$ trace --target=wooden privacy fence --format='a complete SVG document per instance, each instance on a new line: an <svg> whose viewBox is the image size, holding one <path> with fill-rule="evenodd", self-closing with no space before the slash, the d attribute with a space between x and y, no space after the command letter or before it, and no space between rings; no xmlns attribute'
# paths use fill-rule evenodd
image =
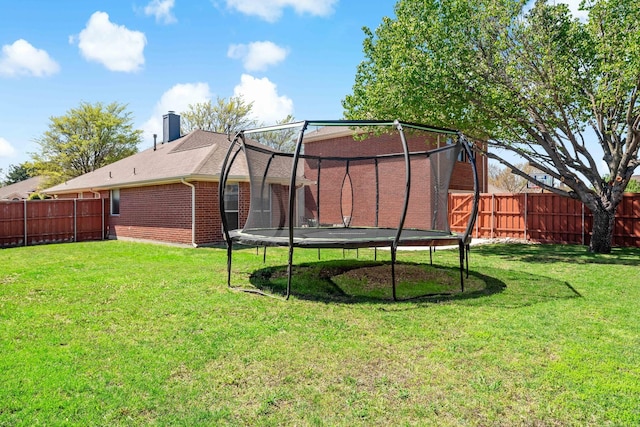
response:
<svg viewBox="0 0 640 427"><path fill-rule="evenodd" d="M524 193L520 194L481 194L478 215L472 237L481 238L516 238L548 243L566 243L588 245L590 241L592 225L592 213L581 201L550 193ZM617 210L614 231L613 246L640 246L640 193L626 194ZM463 232L466 226L470 213L473 195L451 193L449 200L449 212L452 231Z"/></svg>
<svg viewBox="0 0 640 427"><path fill-rule="evenodd" d="M41 244L65 242L74 242L104 239L107 224L105 214L108 210L107 199L58 199L54 200L8 201L0 201L0 248Z"/></svg>

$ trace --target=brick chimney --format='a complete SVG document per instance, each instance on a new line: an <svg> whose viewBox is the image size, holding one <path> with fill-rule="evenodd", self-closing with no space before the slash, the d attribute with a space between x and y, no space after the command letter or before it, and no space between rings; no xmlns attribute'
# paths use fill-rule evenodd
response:
<svg viewBox="0 0 640 427"><path fill-rule="evenodd" d="M163 138L162 142L167 143L179 138L180 138L180 116L174 113L176 111L168 111L168 113L163 116Z"/></svg>

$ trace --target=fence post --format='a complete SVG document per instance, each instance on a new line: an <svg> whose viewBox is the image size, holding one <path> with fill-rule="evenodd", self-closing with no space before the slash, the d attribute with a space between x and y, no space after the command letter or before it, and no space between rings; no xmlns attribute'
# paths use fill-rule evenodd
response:
<svg viewBox="0 0 640 427"><path fill-rule="evenodd" d="M527 217L528 194L525 191L524 196L524 240L528 240L527 237L528 215Z"/></svg>
<svg viewBox="0 0 640 427"><path fill-rule="evenodd" d="M581 202L581 236L582 244L584 247L585 243L585 218L584 203Z"/></svg>
<svg viewBox="0 0 640 427"><path fill-rule="evenodd" d="M101 198L100 197L101 204L102 220L102 224L101 233L102 239L100 240L105 240L106 233L105 230L105 200L104 200Z"/></svg>
<svg viewBox="0 0 640 427"><path fill-rule="evenodd" d="M495 194L492 193L491 220L491 230L490 235L493 240L494 237L494 227L495 207Z"/></svg>
<svg viewBox="0 0 640 427"><path fill-rule="evenodd" d="M25 199L24 202L23 214L24 218L24 246L27 246L27 199Z"/></svg>
<svg viewBox="0 0 640 427"><path fill-rule="evenodd" d="M73 231L74 235L73 241L76 242L77 242L77 199L74 198L73 203L74 201L73 208L74 206L73 215Z"/></svg>
<svg viewBox="0 0 640 427"><path fill-rule="evenodd" d="M475 224L475 228L476 238L479 238L479 221L477 217L476 216ZM478 214L479 216L479 213Z"/></svg>

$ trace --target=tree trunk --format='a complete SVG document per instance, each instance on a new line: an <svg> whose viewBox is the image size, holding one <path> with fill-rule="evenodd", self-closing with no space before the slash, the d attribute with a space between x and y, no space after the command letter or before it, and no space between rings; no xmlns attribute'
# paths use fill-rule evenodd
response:
<svg viewBox="0 0 640 427"><path fill-rule="evenodd" d="M589 252L607 254L611 252L615 218L615 210L612 212L599 204L595 209L591 208L593 219L592 234L589 246Z"/></svg>

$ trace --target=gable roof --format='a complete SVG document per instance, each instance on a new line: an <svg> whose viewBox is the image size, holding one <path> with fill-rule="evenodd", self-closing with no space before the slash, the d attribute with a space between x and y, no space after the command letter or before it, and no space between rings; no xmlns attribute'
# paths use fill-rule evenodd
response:
<svg viewBox="0 0 640 427"><path fill-rule="evenodd" d="M60 194L94 190L93 191L171 183L183 180L219 181L222 164L230 145L226 134L199 130L194 131L170 143L158 144L156 149L150 148L93 171L47 189L43 191L50 194ZM234 163L228 180L248 180L248 169L244 156L240 156Z"/></svg>
<svg viewBox="0 0 640 427"><path fill-rule="evenodd" d="M41 176L36 176L4 187L0 187L0 200L5 200L26 199L33 193L39 191L41 186L47 177Z"/></svg>

